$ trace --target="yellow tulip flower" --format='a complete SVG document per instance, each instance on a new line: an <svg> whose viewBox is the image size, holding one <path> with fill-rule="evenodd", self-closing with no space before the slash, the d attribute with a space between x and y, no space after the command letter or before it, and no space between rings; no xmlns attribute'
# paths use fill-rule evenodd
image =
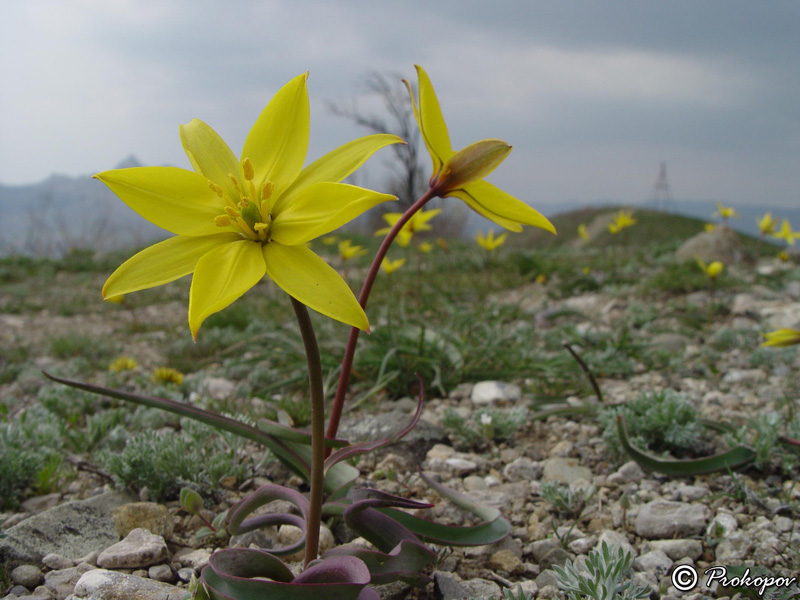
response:
<svg viewBox="0 0 800 600"><path fill-rule="evenodd" d="M714 261L707 265L699 258L696 259L698 265L706 274L710 280L714 281L724 269L724 264L719 261Z"/></svg>
<svg viewBox="0 0 800 600"><path fill-rule="evenodd" d="M780 329L765 334L766 341L761 344L761 346L771 346L782 347L800 344L800 331L793 329Z"/></svg>
<svg viewBox="0 0 800 600"><path fill-rule="evenodd" d="M789 245L794 246L796 239L800 238L800 232L796 232L792 230L790 223L787 218L782 220L781 229L777 232L772 234L772 238L773 237L780 239L784 239Z"/></svg>
<svg viewBox="0 0 800 600"><path fill-rule="evenodd" d="M756 219L761 235L767 235L772 234L775 232L777 225L777 221L772 218L771 212L768 212L763 215L761 219Z"/></svg>
<svg viewBox="0 0 800 600"><path fill-rule="evenodd" d="M494 236L494 231L490 230L485 236L481 231L475 237L476 242L487 252L491 252L505 243L507 237L507 233L503 233L496 238Z"/></svg>
<svg viewBox="0 0 800 600"><path fill-rule="evenodd" d="M586 225L582 222L578 227L577 231L579 236L582 240L587 241L591 238L590 237L588 233Z"/></svg>
<svg viewBox="0 0 800 600"><path fill-rule="evenodd" d="M418 250L422 253L428 253L432 251L434 247L434 245L430 242L425 241L427 242L423 242L418 245Z"/></svg>
<svg viewBox="0 0 800 600"><path fill-rule="evenodd" d="M782 250L777 255L779 259L783 262L787 262L790 260L790 256L788 252L784 250Z"/></svg>
<svg viewBox="0 0 800 600"><path fill-rule="evenodd" d="M465 202L472 210L505 228L514 231L521 231L521 225L531 225L556 233L555 228L545 217L528 205L484 180L505 158L511 150L511 146L499 139L487 139L476 142L457 152L452 149L449 136L434 89L425 71L416 65L419 84L419 105L417 104L410 82L403 80L410 94L415 117L424 142L431 156L433 169L429 184L439 197L456 197Z"/></svg>
<svg viewBox="0 0 800 600"><path fill-rule="evenodd" d="M344 261L357 257L365 255L368 251L360 245L353 245L349 239L338 243L338 248L340 256Z"/></svg>
<svg viewBox="0 0 800 600"><path fill-rule="evenodd" d="M718 216L725 220L729 218L738 218L739 216L733 207L727 207L722 205L721 203L716 202L717 210L712 216Z"/></svg>
<svg viewBox="0 0 800 600"><path fill-rule="evenodd" d="M401 258L393 261L386 258L381 262L381 267L386 274L391 274L397 270L405 264L406 260L405 258Z"/></svg>
<svg viewBox="0 0 800 600"><path fill-rule="evenodd" d="M193 273L188 312L189 325L194 339L203 320L239 298L266 274L289 295L318 312L361 329L368 329L368 319L345 282L332 268L306 246L308 241L331 232L375 205L395 197L340 182L382 147L403 141L392 135L372 135L349 142L303 168L309 140L309 103L306 85L307 73L288 82L267 105L250 131L239 160L213 129L198 119L180 127L180 138L194 171L170 167L142 167L108 171L95 175L141 216L176 235L139 252L116 270L105 283L103 295L108 298L160 285Z"/></svg>
<svg viewBox="0 0 800 600"><path fill-rule="evenodd" d="M704 230L709 233L714 231L716 229L716 225L712 223L706 223L704 226Z"/></svg>
<svg viewBox="0 0 800 600"><path fill-rule="evenodd" d="M399 246L404 247L408 246L414 234L418 232L432 230L432 226L428 222L443 211L440 209L433 209L428 211L420 210L413 214L411 218L405 223L398 233L396 240ZM388 234L391 229L404 214L391 212L383 215L384 220L388 223L389 227L383 228L375 232L376 236L384 235Z"/></svg>

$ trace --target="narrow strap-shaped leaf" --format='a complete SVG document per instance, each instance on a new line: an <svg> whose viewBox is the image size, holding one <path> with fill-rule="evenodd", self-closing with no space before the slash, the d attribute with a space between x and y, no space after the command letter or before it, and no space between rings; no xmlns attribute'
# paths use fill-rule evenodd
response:
<svg viewBox="0 0 800 600"><path fill-rule="evenodd" d="M720 471L727 471L747 465L755 459L755 451L747 446L741 445L735 447L730 450L707 457L698 459L662 459L636 448L629 440L624 416L618 415L616 419L617 432L622 446L629 455L643 468L668 475L685 476L705 474Z"/></svg>
<svg viewBox="0 0 800 600"><path fill-rule="evenodd" d="M394 581L401 580L413 586L425 586L431 579L421 571L436 560L438 555L421 543L410 540L404 540L388 553L357 547L340 546L327 552L324 557L349 555L354 556L364 561L371 573L371 584L380 585Z"/></svg>
<svg viewBox="0 0 800 600"><path fill-rule="evenodd" d="M96 385L68 380L43 372L45 376L56 382L93 393L163 410L199 421L218 429L252 440L265 446L290 468L302 477L308 478L308 463L288 444L275 437L256 428L231 418L194 406L166 399L136 394Z"/></svg>
<svg viewBox="0 0 800 600"><path fill-rule="evenodd" d="M259 419L257 425L259 429L269 434L286 441L290 441L307 445L311 445L311 434L308 432L289 427L267 419ZM340 448L348 445L347 440L325 438L325 447Z"/></svg>
<svg viewBox="0 0 800 600"><path fill-rule="evenodd" d="M411 540L421 543L418 537L411 531L394 518L380 512L376 508L396 507L403 508L429 508L433 505L395 496L371 489L353 491L353 503L345 509L343 515L346 523L352 530L366 539L383 552L391 552L402 540Z"/></svg>

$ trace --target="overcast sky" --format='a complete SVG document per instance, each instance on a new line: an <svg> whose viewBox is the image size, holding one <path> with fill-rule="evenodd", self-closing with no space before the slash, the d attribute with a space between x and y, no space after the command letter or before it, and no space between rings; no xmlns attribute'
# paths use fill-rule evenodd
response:
<svg viewBox="0 0 800 600"><path fill-rule="evenodd" d="M326 111L326 102L348 102L359 93L358 82L368 70L393 71L414 79L414 63L423 65L433 81L456 149L484 137L500 137L515 146L512 154L489 179L532 204L605 199L639 202L650 197L661 160L667 161L669 182L676 198L724 200L733 204L800 206L800 3L792 1L549 1L483 2L464 0L394 2L154 0L30 0L3 3L0 13L0 184L40 182L54 172L78 176L112 168L131 153L144 163L189 167L178 138L178 125L197 117L216 128L237 155L250 126L274 93L291 78L307 70L312 110L310 160L365 132Z"/></svg>

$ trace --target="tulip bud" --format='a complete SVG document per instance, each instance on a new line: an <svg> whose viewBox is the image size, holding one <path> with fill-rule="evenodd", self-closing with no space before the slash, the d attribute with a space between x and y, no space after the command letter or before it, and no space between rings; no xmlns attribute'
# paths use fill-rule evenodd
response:
<svg viewBox="0 0 800 600"><path fill-rule="evenodd" d="M455 153L446 161L438 175L437 174L431 184L442 196L471 182L481 180L495 169L511 151L512 147L504 141L497 139L486 139L474 143Z"/></svg>

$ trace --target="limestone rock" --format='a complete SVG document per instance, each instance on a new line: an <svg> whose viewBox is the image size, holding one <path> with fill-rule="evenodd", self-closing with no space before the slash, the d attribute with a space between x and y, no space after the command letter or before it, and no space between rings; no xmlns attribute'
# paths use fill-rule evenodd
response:
<svg viewBox="0 0 800 600"><path fill-rule="evenodd" d="M701 232L683 243L676 252L675 258L679 261L694 261L697 257L707 263L719 261L726 265L738 263L746 259L746 253L737 235L729 226L720 225L710 232Z"/></svg>
<svg viewBox="0 0 800 600"><path fill-rule="evenodd" d="M641 508L635 522L636 533L644 538L653 539L666 539L698 535L705 529L708 518L708 509L701 505L670 501L656 500L648 503Z"/></svg>
<svg viewBox="0 0 800 600"><path fill-rule="evenodd" d="M101 569L97 569L84 574L79 580L75 586L74 594L75 600L187 600L191 594L185 589L181 589L165 583L154 581L141 577Z"/></svg>
<svg viewBox="0 0 800 600"><path fill-rule="evenodd" d="M142 528L132 530L125 539L105 549L98 558L97 562L98 566L105 569L136 568L148 567L163 562L168 559L169 553L163 537L150 533Z"/></svg>
<svg viewBox="0 0 800 600"><path fill-rule="evenodd" d="M150 532L168 539L172 536L174 525L173 519L167 507L153 502L136 502L123 505L114 510L113 517L115 527L120 538L124 538L134 529L141 528Z"/></svg>

